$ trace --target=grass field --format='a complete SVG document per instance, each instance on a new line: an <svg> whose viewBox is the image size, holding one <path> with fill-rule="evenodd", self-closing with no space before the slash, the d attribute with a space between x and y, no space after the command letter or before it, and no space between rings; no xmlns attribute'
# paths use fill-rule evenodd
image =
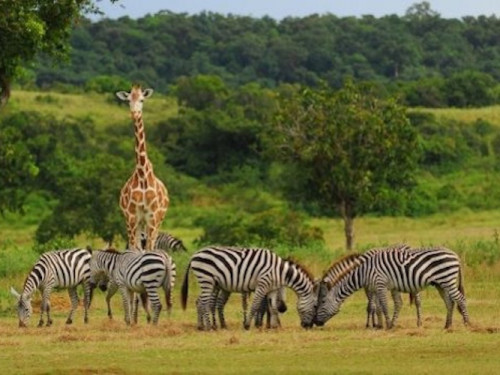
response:
<svg viewBox="0 0 500 375"><path fill-rule="evenodd" d="M97 126L102 128L119 123L128 124L132 124L129 115L129 110L127 105L123 105L121 110L117 110L117 102L114 97L114 93L110 93L106 95L96 93L74 94L51 92L13 90L11 98L2 115L6 115L20 111L36 111L46 115L51 115L60 120L68 116L77 119L91 119ZM170 97L166 97L155 93L147 102L144 107L144 119L149 124L156 123L177 113L177 104L174 98ZM130 88L124 88L125 91Z"/></svg>
<svg viewBox="0 0 500 375"><path fill-rule="evenodd" d="M500 339L500 263L465 266L465 287L472 327L464 328L459 313L455 311L453 329L444 331L445 307L437 292L432 287L422 292L423 327L417 329L415 311L406 299L397 328L390 331L365 329L365 296L361 291L347 300L339 314L322 327L307 331L300 328L293 292L287 294L288 312L281 317L282 329L243 331L240 296L232 296L226 310L229 330L213 332L196 331L195 299L198 293L195 279L192 275L187 311L182 311L179 301L180 286L189 254L175 254L179 278L175 290L173 311L170 317L162 311L158 327L147 326L143 314L137 326L125 327L119 294L113 300L115 318L112 322L106 317L104 295L96 291L88 325L83 325L82 310L78 310L72 327L64 324L70 303L65 291L55 293L52 298L54 322L52 327L37 328L39 297L37 293L34 303L34 314L27 329L18 329L13 299L7 292L11 284L19 288L31 265L26 262L37 258L27 250L27 229L15 228L13 223L0 222L3 239L11 244L0 249L1 262L11 262L21 257L26 272L8 273L0 279L0 371L4 373L29 374L111 374L192 373L209 374L242 373L415 374L451 373L470 374L496 374L500 365L498 346ZM435 216L423 219L383 218L361 218L356 221L357 243L360 248L405 241L414 245L443 243L452 248L462 245L462 253L467 255L466 248L482 240L491 240L500 222L500 210L476 213L463 212L448 216ZM331 250L331 259L304 251L296 254L318 276L340 252L343 245L342 225L340 220L318 219L314 223L324 228L327 245ZM191 252L195 249L191 241L200 233L196 229L178 228L172 231L181 234ZM16 238L23 242L16 248Z"/></svg>
<svg viewBox="0 0 500 375"><path fill-rule="evenodd" d="M459 373L464 374L496 374L499 368L498 343L500 339L500 285L499 281L486 283L470 282L466 284L472 327L463 327L459 314L455 313L453 330L443 330L445 312L444 305L434 289L423 291L423 327L417 329L414 309L405 303L398 327L390 331L364 329L366 300L361 292L348 299L340 313L323 327L308 331L301 329L291 293L288 294L289 311L282 316L282 328L275 330L256 330L244 331L241 326L240 298L236 295L232 297L227 308L228 330L212 332L197 332L193 293L186 313L176 304L170 317L162 313L158 327L148 326L142 319L137 326L125 327L118 295L114 298L115 320L109 321L105 315L103 294L96 294L89 324L85 326L82 321L82 313L80 309L72 326L64 326L66 310L65 294L57 294L55 320L53 327L35 328L38 316L32 319L30 328L18 329L15 317L2 317L0 325L0 370L4 373L35 374L110 374L197 373L203 374L250 373L407 374Z"/></svg>

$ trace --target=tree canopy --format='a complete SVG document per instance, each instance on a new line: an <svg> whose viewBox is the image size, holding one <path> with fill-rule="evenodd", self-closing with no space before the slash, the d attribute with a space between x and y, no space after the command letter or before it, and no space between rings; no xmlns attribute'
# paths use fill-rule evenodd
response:
<svg viewBox="0 0 500 375"><path fill-rule="evenodd" d="M389 201L402 190L411 188L414 184L419 152L417 133L406 116L404 108L391 99L381 100L365 85L356 85L348 81L341 90L334 91L327 87L316 89L305 88L297 92L291 97L284 98L275 120L271 138L278 155L296 165L305 176L303 188L305 196L322 204L334 206L345 221L346 244L348 249L352 248L354 236L353 219L359 215L370 211L378 204Z"/></svg>

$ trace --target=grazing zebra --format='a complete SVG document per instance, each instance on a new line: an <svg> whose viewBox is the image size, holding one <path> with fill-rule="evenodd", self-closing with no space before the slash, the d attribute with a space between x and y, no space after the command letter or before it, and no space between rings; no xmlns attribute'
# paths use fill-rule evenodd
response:
<svg viewBox="0 0 500 375"><path fill-rule="evenodd" d="M445 328L451 328L453 308L456 303L466 325L469 321L463 287L462 272L459 257L452 251L442 247L435 248L409 249L402 249L398 248L363 254L358 258L360 262L349 268L330 284L330 290L325 293L324 286L321 288L319 304L315 319L315 324L322 325L333 316L337 314L343 301L360 288L365 287L376 291L376 296L386 320L387 328L391 327L387 309L386 289L407 293L411 292L415 293L429 285L436 286L447 307L447 314Z"/></svg>
<svg viewBox="0 0 500 375"><path fill-rule="evenodd" d="M323 285L330 284L340 276L344 272L351 267L359 263L358 258L362 255L358 253L351 253L335 261L324 274L321 279ZM377 302L376 293L367 287L363 287L368 300L366 312L367 310L366 328L382 328L382 312ZM392 319L391 326L394 326L402 306L402 300L399 291L392 289L391 293L395 306L394 314ZM417 313L417 326L421 326L421 303L420 294L410 292L410 303L415 302ZM390 247L373 248L364 254L372 254L380 251L384 251L392 249L409 250L409 245L401 244Z"/></svg>
<svg viewBox="0 0 500 375"><path fill-rule="evenodd" d="M189 284L188 280L190 268L192 269L200 284L201 292L197 305L198 311L202 318L202 329L210 330L210 313L213 309L218 291L223 290L227 292L255 292L249 315L244 318L244 328L249 330L250 324L260 307L263 299L270 293L282 287L287 286L293 289L299 297L297 305L302 327L311 328L315 312L317 300L312 276L300 265L290 260L282 259L276 254L267 249L224 247L215 246L201 249L192 256L188 265L182 287L181 298L183 309L186 308ZM274 315L277 315L276 306L270 305Z"/></svg>
<svg viewBox="0 0 500 375"><path fill-rule="evenodd" d="M107 291L106 297L107 309L107 314L109 319L113 319L113 316L111 308L111 298L115 295L118 290L118 286L111 280L107 274L102 273L95 278L94 282L97 282L97 284L102 291ZM142 293L134 299L133 312L132 311L133 321L136 324L138 321L138 304L140 299L141 303L146 314L147 323L151 323L151 316L148 302L146 293ZM175 285L176 279L176 265L172 258L171 261L172 262L171 267L172 274L171 281L171 291L173 291ZM169 297L171 306L172 304L171 298L172 292Z"/></svg>
<svg viewBox="0 0 500 375"><path fill-rule="evenodd" d="M275 304L277 312L282 313L287 312L287 307L285 301L285 286L278 289L277 293L270 293L263 299L260 307L255 316L255 327L262 327L264 316L267 316L266 325L267 328L275 328L282 325L279 320L279 316L274 316L271 308L271 304ZM218 290L215 304L212 308L212 328L217 330L216 311L217 311L221 328L226 329L227 327L224 314L224 308L231 293L224 290ZM242 294L242 305L244 318L247 315L248 299L250 293L244 292ZM198 298L196 302L198 313L198 324L199 328L203 328L202 317L202 313L200 309L200 298Z"/></svg>
<svg viewBox="0 0 500 375"><path fill-rule="evenodd" d="M154 245L154 249L160 249L168 252L170 250L174 252L179 251L188 251L181 240L165 232L158 232L158 234ZM141 246L143 250L145 247L147 238L146 233L141 232L140 236ZM126 248L129 249L129 245L127 242Z"/></svg>
<svg viewBox="0 0 500 375"><path fill-rule="evenodd" d="M17 309L19 321L19 327L26 327L32 312L31 299L34 292L39 289L42 295L41 313L38 326L43 326L44 322L43 315L45 311L47 318L46 326L50 326L53 322L50 313L50 294L54 288L67 288L71 301L71 309L65 324L71 324L73 315L78 305L79 301L77 293L77 286L82 284L84 289L84 322L88 323L88 310L90 306L91 298L91 287L89 282L90 272L90 263L92 255L92 251L88 248L78 248L74 249L57 250L44 253L40 257L29 274L24 284L23 292L20 294L11 287L11 292L18 300Z"/></svg>
<svg viewBox="0 0 500 375"><path fill-rule="evenodd" d="M121 292L125 314L125 322L130 325L130 316L132 315L135 323L137 319L137 305L133 310L132 301L133 293L145 293L152 306L153 312L152 324L157 324L160 312L162 308L157 290L160 287L165 291L167 308L170 313L172 304L171 299L171 291L173 280L173 265L170 257L164 251L154 251L143 253L135 251L119 252L113 249L94 252L90 266L91 272L91 283L95 286L107 277L110 281L106 299L108 306L108 316L112 317L109 303L110 299L117 289Z"/></svg>

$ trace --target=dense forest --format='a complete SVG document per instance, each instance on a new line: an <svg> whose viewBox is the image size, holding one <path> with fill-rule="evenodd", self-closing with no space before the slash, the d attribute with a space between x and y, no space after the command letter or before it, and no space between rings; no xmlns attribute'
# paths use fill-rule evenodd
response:
<svg viewBox="0 0 500 375"><path fill-rule="evenodd" d="M445 107L450 106L465 107L491 104L499 101L497 82L500 77L500 20L494 16L466 17L462 19L443 19L424 2L411 6L404 16L390 15L378 18L368 15L361 17L338 17L332 14L316 15L300 18L291 17L278 21L268 17L258 18L210 13L192 15L163 12L137 19L124 18L94 22L85 19L74 29L71 39L72 52L70 64L54 66L49 60L44 60L34 68L34 79L39 87L48 87L58 83L96 88L95 80L102 81L103 77L120 77L148 84L163 92L168 92L170 86L180 77L201 74L219 75L231 87L255 81L264 87L274 87L282 83L297 83L313 86L323 80L338 88L346 76L361 80L377 82L387 91L401 93L409 106Z"/></svg>
<svg viewBox="0 0 500 375"><path fill-rule="evenodd" d="M16 88L51 91L36 96L36 111L17 110L11 102L0 118L0 170L0 212L38 208L36 240L41 244L86 233L111 241L126 232L117 203L118 194L132 167L132 130L110 116L105 127L96 125L89 116L82 118L72 116L56 92L91 93L100 100L89 109L125 113L113 97L114 91L128 89L133 81L155 89L169 115L147 126L148 152L155 166L155 173L166 183L175 203L182 210L168 216L169 225L204 228L200 242L241 243L271 245L277 242L297 245L322 239L321 230L307 225L307 217L341 215L398 215L414 217L462 209L483 210L500 206L500 126L480 118L470 122L446 119L412 107L477 107L500 103L500 21L495 16L444 20L424 2L410 7L405 16L342 18L330 14L278 20L206 13L191 15L163 12L135 20L127 18L94 22L84 19L72 30L69 61L59 65L45 57L17 73ZM44 107L56 106L63 117L45 114ZM337 191L338 185L348 186L344 191ZM283 150L296 149L284 157Z"/></svg>

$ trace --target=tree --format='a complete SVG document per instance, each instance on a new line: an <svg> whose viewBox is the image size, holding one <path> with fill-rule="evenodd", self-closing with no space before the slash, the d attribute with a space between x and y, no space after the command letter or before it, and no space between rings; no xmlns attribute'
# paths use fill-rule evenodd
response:
<svg viewBox="0 0 500 375"><path fill-rule="evenodd" d="M32 62L41 53L60 58L66 56L69 49L69 38L73 26L83 14L97 10L92 0L51 1L41 0L1 0L0 5L0 44L0 92L0 108L5 105L10 96L10 88L12 80L21 66L28 62ZM114 2L118 0L110 0Z"/></svg>
<svg viewBox="0 0 500 375"><path fill-rule="evenodd" d="M326 87L315 90L304 89L281 101L281 105L274 122L270 137L279 156L297 166L306 180L307 191L303 192L312 200L317 200L320 204L335 207L343 218L347 249L351 250L354 242L354 218L367 212L375 205L392 198L388 192L396 193L410 189L413 185L419 152L417 133L408 120L404 108L391 99L381 100L365 85L356 85L349 81L338 92Z"/></svg>

